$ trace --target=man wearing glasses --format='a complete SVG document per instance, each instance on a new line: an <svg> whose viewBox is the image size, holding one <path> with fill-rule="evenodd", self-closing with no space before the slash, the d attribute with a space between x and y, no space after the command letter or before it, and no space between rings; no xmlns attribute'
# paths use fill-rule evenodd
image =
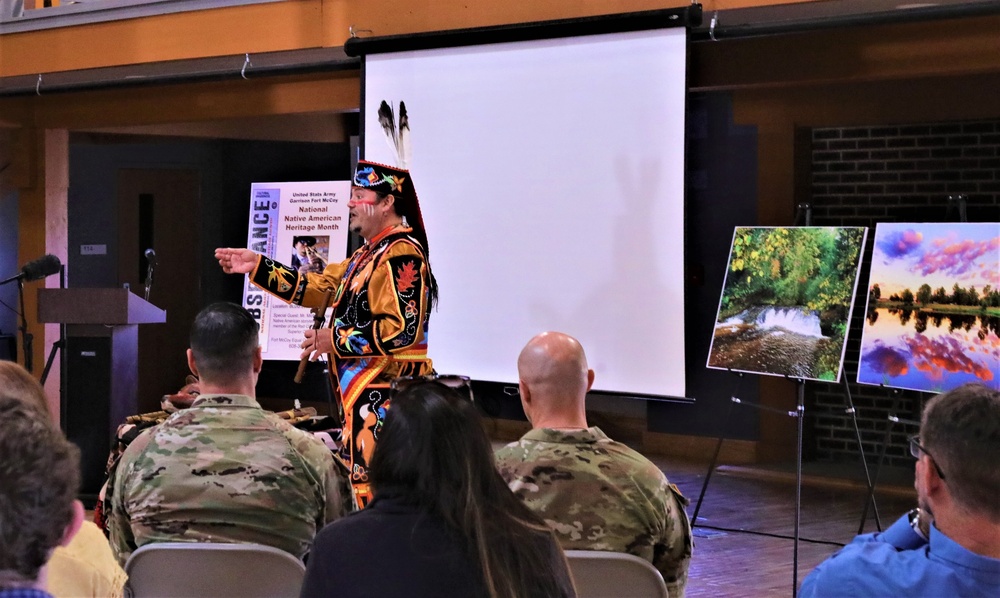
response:
<svg viewBox="0 0 1000 598"><path fill-rule="evenodd" d="M981 384L967 384L932 398L923 411L920 435L910 438L910 451L916 459L915 482L919 507L902 517L884 532L861 535L816 568L803 582L799 596L1000 596L1000 393Z"/></svg>

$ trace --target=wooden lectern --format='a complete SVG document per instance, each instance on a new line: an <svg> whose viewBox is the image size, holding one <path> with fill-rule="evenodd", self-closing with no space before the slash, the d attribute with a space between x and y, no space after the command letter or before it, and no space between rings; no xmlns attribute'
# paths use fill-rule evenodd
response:
<svg viewBox="0 0 1000 598"><path fill-rule="evenodd" d="M79 447L81 452L81 495L96 495L105 479L105 468L113 433L126 417L138 413L138 324L165 323L167 313L124 288L62 288L38 290L38 321L44 323L65 324L65 343L62 360L61 393L61 422L67 437Z"/></svg>

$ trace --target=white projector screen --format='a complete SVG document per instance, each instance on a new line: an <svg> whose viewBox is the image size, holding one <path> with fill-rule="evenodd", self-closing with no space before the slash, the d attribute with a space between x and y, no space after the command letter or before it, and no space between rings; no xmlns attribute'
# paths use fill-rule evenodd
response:
<svg viewBox="0 0 1000 598"><path fill-rule="evenodd" d="M538 332L557 329L581 340L596 375L594 389L627 395L685 397L683 244L684 140L686 31L680 28L371 55L364 59L364 158L393 165L395 159L377 118L380 103L405 103L411 130L412 156L409 165L426 223L432 267L440 288L439 304L430 321L429 353L438 372L469 375L476 380L513 383L517 381L516 360L523 345Z"/></svg>

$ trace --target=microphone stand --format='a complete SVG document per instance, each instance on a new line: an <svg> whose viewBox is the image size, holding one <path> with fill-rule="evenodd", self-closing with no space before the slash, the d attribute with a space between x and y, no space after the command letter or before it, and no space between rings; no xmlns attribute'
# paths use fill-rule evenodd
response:
<svg viewBox="0 0 1000 598"><path fill-rule="evenodd" d="M24 356L24 367L29 373L33 373L33 335L28 331L28 327L25 311L23 278L17 278L21 323L20 329L22 340L22 349Z"/></svg>
<svg viewBox="0 0 1000 598"><path fill-rule="evenodd" d="M153 262L147 258L148 263L144 295L144 300L148 302L152 283L154 266Z"/></svg>

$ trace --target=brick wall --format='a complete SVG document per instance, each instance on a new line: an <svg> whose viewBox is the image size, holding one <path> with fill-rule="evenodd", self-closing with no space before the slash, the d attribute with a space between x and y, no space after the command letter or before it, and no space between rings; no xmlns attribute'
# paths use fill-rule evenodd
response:
<svg viewBox="0 0 1000 598"><path fill-rule="evenodd" d="M813 225L862 226L870 227L848 340L844 371L856 409L866 456L873 462L881 446L893 402L899 400L898 415L918 421L922 402L931 395L909 391L896 391L855 384L866 292L875 225L880 222L946 222L959 220L959 202L949 197L964 196L968 222L1000 222L1000 120L988 121L813 129L811 137L811 197ZM821 459L836 460L857 459L857 441L851 420L844 412L845 396L844 385L810 385L809 397L815 456ZM915 427L896 424L885 453L888 465L912 465L905 439L916 431Z"/></svg>

